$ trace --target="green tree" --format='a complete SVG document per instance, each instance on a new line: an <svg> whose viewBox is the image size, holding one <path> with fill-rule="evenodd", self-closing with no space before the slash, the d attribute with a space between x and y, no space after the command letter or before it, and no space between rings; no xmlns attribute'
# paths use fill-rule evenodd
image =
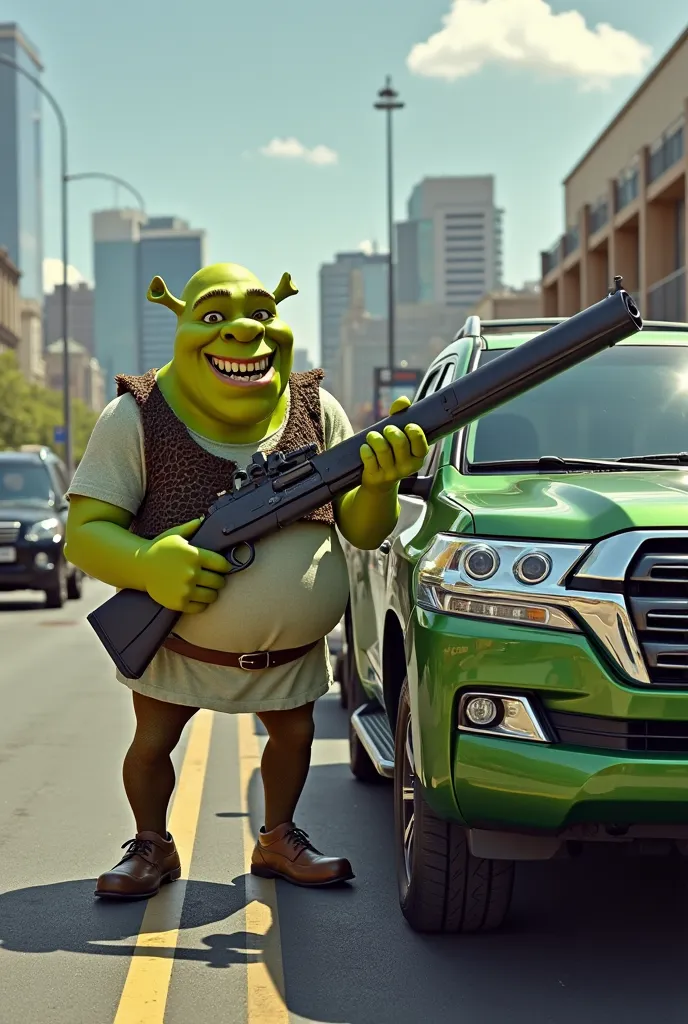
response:
<svg viewBox="0 0 688 1024"><path fill-rule="evenodd" d="M54 445L53 436L54 427L63 425L62 395L58 392L27 382L18 367L14 353L0 353L0 448L15 448L23 444L43 444L56 449L62 456L64 445ZM83 454L98 415L81 401L76 398L70 402L74 458L77 463Z"/></svg>

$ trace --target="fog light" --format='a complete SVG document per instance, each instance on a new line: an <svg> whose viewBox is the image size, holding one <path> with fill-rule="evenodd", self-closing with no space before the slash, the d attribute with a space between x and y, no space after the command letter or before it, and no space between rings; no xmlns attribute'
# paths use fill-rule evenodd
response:
<svg viewBox="0 0 688 1024"><path fill-rule="evenodd" d="M458 727L460 731L471 733L483 734L494 739L500 738L516 740L525 740L547 743L551 741L546 724L540 721L539 716L529 697L504 694L464 693L460 699L458 713Z"/></svg>
<svg viewBox="0 0 688 1024"><path fill-rule="evenodd" d="M466 717L474 726L488 726L495 722L499 713L498 707L494 700L486 697L474 697L466 703L465 711Z"/></svg>
<svg viewBox="0 0 688 1024"><path fill-rule="evenodd" d="M40 552L35 555L34 564L39 568L44 569L52 567L50 561L48 554L44 552Z"/></svg>

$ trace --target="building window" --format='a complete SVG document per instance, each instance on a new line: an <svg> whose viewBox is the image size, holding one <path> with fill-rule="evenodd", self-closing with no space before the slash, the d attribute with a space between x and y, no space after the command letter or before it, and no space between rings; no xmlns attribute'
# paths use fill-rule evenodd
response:
<svg viewBox="0 0 688 1024"><path fill-rule="evenodd" d="M685 199L679 199L675 205L675 259L674 264L676 269L682 269L685 265L685 234L686 218Z"/></svg>
<svg viewBox="0 0 688 1024"><path fill-rule="evenodd" d="M657 179L667 170L683 158L684 152L684 126L682 121L669 127L650 149L648 165L648 182L652 183Z"/></svg>
<svg viewBox="0 0 688 1024"><path fill-rule="evenodd" d="M615 190L616 210L617 212L623 209L635 200L639 194L639 170L636 162L636 164L622 172L619 176L615 184Z"/></svg>
<svg viewBox="0 0 688 1024"><path fill-rule="evenodd" d="M607 199L603 198L596 203L589 211L589 218L588 229L590 234L594 234L605 226L609 220L609 205Z"/></svg>

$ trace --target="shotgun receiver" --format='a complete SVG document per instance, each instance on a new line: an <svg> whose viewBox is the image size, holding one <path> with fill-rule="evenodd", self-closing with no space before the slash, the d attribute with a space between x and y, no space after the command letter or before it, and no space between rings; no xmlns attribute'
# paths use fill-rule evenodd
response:
<svg viewBox="0 0 688 1024"><path fill-rule="evenodd" d="M414 422L422 428L431 444L524 392L643 329L639 310L616 278L616 290L596 304L558 324L399 413L384 419L370 429L381 431L390 424L402 428ZM360 451L368 429L319 454L314 446L289 453L256 454L246 470L235 473L231 492L218 496L193 537L193 545L223 554L233 566L232 573L248 568L255 558L255 543L266 534L287 526L360 484L363 468ZM146 592L124 589L95 610L87 618L120 672L127 678L139 679L182 614L159 605Z"/></svg>

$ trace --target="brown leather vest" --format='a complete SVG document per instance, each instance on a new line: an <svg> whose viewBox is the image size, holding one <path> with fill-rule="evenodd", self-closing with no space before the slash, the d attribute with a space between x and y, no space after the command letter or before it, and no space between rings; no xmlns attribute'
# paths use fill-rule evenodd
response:
<svg viewBox="0 0 688 1024"><path fill-rule="evenodd" d="M130 392L139 406L143 429L147 485L144 499L130 528L131 532L148 539L204 514L220 492L231 489L234 475L238 468L235 463L212 454L197 444L169 406L155 380L156 369L141 376L117 375L117 396ZM325 372L317 369L291 375L289 381L290 403L288 419L278 443L272 450L289 452L309 444L316 444L319 452L324 449L324 429L320 400L320 384ZM329 504L306 516L304 520L334 525L333 505Z"/></svg>

